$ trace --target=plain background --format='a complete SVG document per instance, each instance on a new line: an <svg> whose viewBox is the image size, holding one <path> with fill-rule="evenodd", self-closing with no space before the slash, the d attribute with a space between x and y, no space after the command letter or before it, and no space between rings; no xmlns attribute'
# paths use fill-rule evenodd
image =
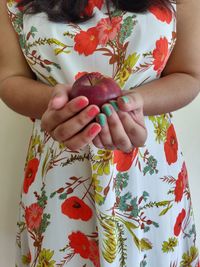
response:
<svg viewBox="0 0 200 267"><path fill-rule="evenodd" d="M23 171L25 159L32 127L32 123L29 118L26 118L10 110L0 101L0 266L5 267L14 267L15 241L15 233L18 208L18 204L20 197L20 191L23 178ZM200 174L199 176L200 158L199 154L200 148L200 95L193 102L184 108L174 113L175 121L174 121L177 134L186 162L189 174L190 187L191 191L194 211L198 236L197 240L199 249L200 247L200 213L199 204L200 198L199 194L200 186Z"/></svg>

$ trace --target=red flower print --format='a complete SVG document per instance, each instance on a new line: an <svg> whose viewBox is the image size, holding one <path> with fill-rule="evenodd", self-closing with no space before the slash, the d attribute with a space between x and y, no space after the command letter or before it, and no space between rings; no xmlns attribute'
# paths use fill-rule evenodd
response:
<svg viewBox="0 0 200 267"><path fill-rule="evenodd" d="M92 216L92 211L90 207L82 200L75 196L74 196L67 199L62 203L61 207L62 213L72 219L80 219L84 221L88 221Z"/></svg>
<svg viewBox="0 0 200 267"><path fill-rule="evenodd" d="M167 131L166 143L165 141L164 146L164 147L166 159L169 165L176 162L177 160L178 143L177 140L176 135L173 124L171 124Z"/></svg>
<svg viewBox="0 0 200 267"><path fill-rule="evenodd" d="M103 47L109 40L114 40L116 36L120 29L120 23L122 19L121 17L115 17L110 20L110 18L105 18L101 19L97 25L98 34L99 40L99 45L100 43Z"/></svg>
<svg viewBox="0 0 200 267"><path fill-rule="evenodd" d="M85 54L83 55L87 56L93 53L95 50L99 42L98 37L98 33L96 27L92 27L86 31L79 31L81 32L77 34L74 39L75 43L74 49L80 54Z"/></svg>
<svg viewBox="0 0 200 267"><path fill-rule="evenodd" d="M114 150L114 163L118 163L116 165L116 169L121 172L127 171L131 166L134 160L138 153L138 148L135 148L132 152L128 153L125 153L119 150Z"/></svg>
<svg viewBox="0 0 200 267"><path fill-rule="evenodd" d="M182 198L184 189L183 180L181 175L179 175L177 180L176 182L176 186L174 192L175 196L175 200L176 202L180 202Z"/></svg>
<svg viewBox="0 0 200 267"><path fill-rule="evenodd" d="M28 229L33 230L37 230L40 226L42 220L43 208L38 205L37 203L33 203L28 207L25 208L25 218Z"/></svg>
<svg viewBox="0 0 200 267"><path fill-rule="evenodd" d="M75 232L73 232L68 236L69 240L69 244L72 249L74 249L74 253L76 253L80 254L80 256L86 259L90 258L89 257L90 249L90 244L89 240L86 235L82 233L79 231Z"/></svg>
<svg viewBox="0 0 200 267"><path fill-rule="evenodd" d="M187 171L185 163L185 161L182 166L181 172L179 173L178 178L176 182L176 186L174 191L175 197L175 201L178 202L182 200L183 193L186 186L188 182L188 178Z"/></svg>
<svg viewBox="0 0 200 267"><path fill-rule="evenodd" d="M100 267L100 261L99 252L99 248L97 242L93 240L89 240L90 245L90 249L89 258L93 263L95 267Z"/></svg>
<svg viewBox="0 0 200 267"><path fill-rule="evenodd" d="M18 7L17 8L21 11L25 10L24 9L24 7L22 6ZM15 1L17 4L21 2L21 0L15 0Z"/></svg>
<svg viewBox="0 0 200 267"><path fill-rule="evenodd" d="M75 76L75 80L76 80L83 76L85 74L89 72L78 72Z"/></svg>
<svg viewBox="0 0 200 267"><path fill-rule="evenodd" d="M160 39L156 41L156 47L153 51L153 55L154 61L153 60L154 70L158 72L158 76L160 74L166 63L169 56L168 45L168 41L166 37L162 38L160 38Z"/></svg>
<svg viewBox="0 0 200 267"><path fill-rule="evenodd" d="M183 180L184 188L187 186L188 182L188 175L186 165L184 161L181 169L181 172L178 174L181 175Z"/></svg>
<svg viewBox="0 0 200 267"><path fill-rule="evenodd" d="M88 3L84 11L85 14L89 16L90 16L94 13L93 12L94 7L98 7L96 8L101 9L103 4L103 0L88 0Z"/></svg>
<svg viewBox="0 0 200 267"><path fill-rule="evenodd" d="M165 22L169 25L172 20L172 13L171 9L168 8L163 6L164 7L160 6L153 6L149 8L149 11L159 20L163 22Z"/></svg>
<svg viewBox="0 0 200 267"><path fill-rule="evenodd" d="M181 213L179 213L178 218L177 216L176 222L174 226L174 234L175 236L179 236L179 235L181 231L182 223L186 215L186 213L185 209L182 209Z"/></svg>
<svg viewBox="0 0 200 267"><path fill-rule="evenodd" d="M34 182L35 178L38 168L39 164L39 160L36 158L31 159L28 163L25 171L25 175L24 179L23 188L24 193L28 193L29 188L33 182Z"/></svg>

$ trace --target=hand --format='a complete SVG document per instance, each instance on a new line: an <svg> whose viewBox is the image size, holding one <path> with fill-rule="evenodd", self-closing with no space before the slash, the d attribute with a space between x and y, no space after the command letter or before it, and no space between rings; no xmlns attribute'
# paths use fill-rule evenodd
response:
<svg viewBox="0 0 200 267"><path fill-rule="evenodd" d="M87 98L83 96L77 97L69 101L68 97L68 93L72 87L60 84L55 86L47 109L44 113L41 119L41 128L49 133L52 138L57 141L62 143L69 149L73 151L78 150L82 148L92 141L95 136L101 131L101 126L96 122L92 122L96 116L100 111L97 105L89 105L89 102Z"/></svg>
<svg viewBox="0 0 200 267"><path fill-rule="evenodd" d="M112 101L102 106L103 113L100 113L97 117L97 121L101 124L102 128L101 132L94 138L93 142L95 146L101 148L114 149L118 149L125 152L130 152L135 147L139 147L143 146L147 138L147 132L144 121L143 108L143 100L140 94L135 92L133 92L118 98L117 101Z"/></svg>

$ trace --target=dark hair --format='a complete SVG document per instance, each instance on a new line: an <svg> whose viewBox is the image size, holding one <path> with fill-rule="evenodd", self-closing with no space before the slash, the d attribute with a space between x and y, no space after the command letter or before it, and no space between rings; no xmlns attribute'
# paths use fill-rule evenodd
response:
<svg viewBox="0 0 200 267"><path fill-rule="evenodd" d="M41 12L45 12L48 16L49 20L56 22L82 22L91 19L92 15L89 16L83 12L88 4L89 0L20 0L17 7L25 7L24 12L31 14L35 14ZM174 0L105 0L109 11L109 1L111 1L117 9L120 9L126 11L138 13L142 13L148 10L148 8L152 6L171 7Z"/></svg>

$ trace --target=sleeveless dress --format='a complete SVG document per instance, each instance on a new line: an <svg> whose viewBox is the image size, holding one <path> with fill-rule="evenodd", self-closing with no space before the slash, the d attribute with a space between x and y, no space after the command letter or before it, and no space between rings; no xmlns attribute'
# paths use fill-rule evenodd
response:
<svg viewBox="0 0 200 267"><path fill-rule="evenodd" d="M71 151L51 138L47 133L41 131L40 120L34 121L25 165L17 233L17 248L16 267L30 266L35 267L177 267L198 267L198 250L195 245L196 235L186 165L176 135L172 114L163 114L156 116L146 116L145 121L148 132L148 137L144 147L135 149L130 153L100 149L91 144L79 151ZM53 86L58 83L72 85L75 80L86 72L99 72L115 79L122 89L130 89L159 78L175 44L176 38L176 4L173 9L152 7L146 13L138 14L116 9L112 3L108 12L106 2L90 0L85 11L94 15L92 19L82 23L51 23L44 12L33 15L23 14L23 8L17 8L15 0L8 0L8 13L19 39L21 48L28 63L39 80Z"/></svg>

